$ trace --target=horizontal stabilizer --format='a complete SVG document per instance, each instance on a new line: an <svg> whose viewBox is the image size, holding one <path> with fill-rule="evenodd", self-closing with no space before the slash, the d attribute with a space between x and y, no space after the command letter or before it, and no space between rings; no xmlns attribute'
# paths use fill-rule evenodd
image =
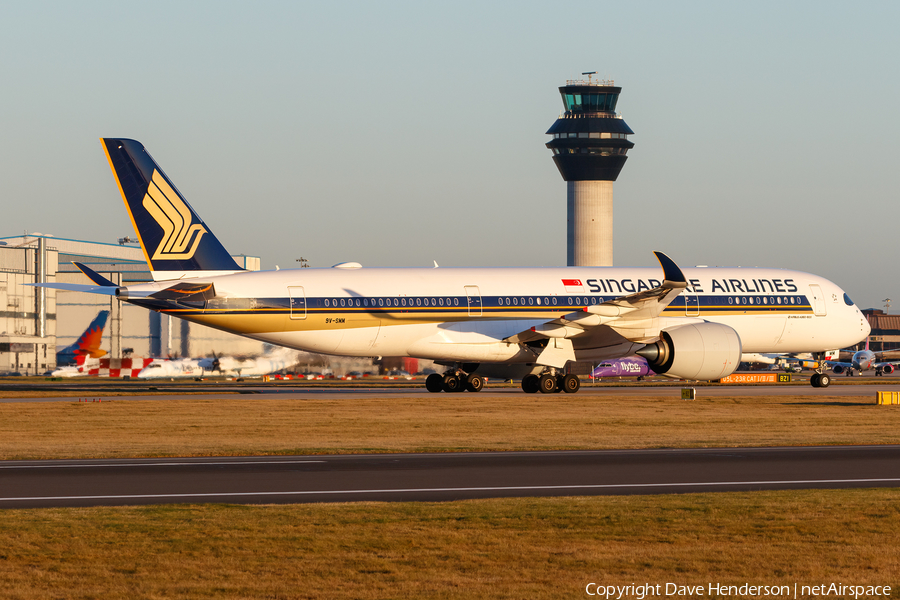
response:
<svg viewBox="0 0 900 600"><path fill-rule="evenodd" d="M113 287L82 284L58 283L26 283L27 286L55 289L67 291L73 291L96 294L113 296L117 295L118 286Z"/></svg>

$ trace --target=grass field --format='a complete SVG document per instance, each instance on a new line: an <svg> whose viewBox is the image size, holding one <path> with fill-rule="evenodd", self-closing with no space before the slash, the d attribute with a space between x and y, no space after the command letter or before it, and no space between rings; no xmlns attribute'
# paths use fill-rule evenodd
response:
<svg viewBox="0 0 900 600"><path fill-rule="evenodd" d="M0 455L1 459L160 456L236 455L378 452L693 447L900 443L900 407L874 405L874 398L799 396L709 398L690 401L664 397L568 396L521 395L495 396L486 394L432 395L419 398L353 400L318 399L314 400L258 399L251 396L200 397L188 400L25 403L0 404Z"/></svg>
<svg viewBox="0 0 900 600"><path fill-rule="evenodd" d="M181 598L517 598L540 599L586 597L585 584L627 585L633 583L812 585L834 582L892 586L895 597L900 589L900 490L877 489L571 498L522 498L440 503L373 503L271 506L218 505L18 510L0 510L0 598L34 599ZM575 396L492 396L487 394L385 400L269 400L248 396L165 401L64 402L0 404L0 457L40 458L421 451L900 443L900 407L876 406L872 398L803 396L710 398L693 401L649 397Z"/></svg>
<svg viewBox="0 0 900 600"><path fill-rule="evenodd" d="M892 490L841 490L618 497L479 500L447 503L373 503L253 507L220 505L0 511L0 597L26 600L50 598L83 599L147 598L338 599L414 598L529 599L584 598L586 584L625 585L633 583L808 585L835 582L860 585L889 585L900 590L900 555L895 548L900 531L900 494Z"/></svg>

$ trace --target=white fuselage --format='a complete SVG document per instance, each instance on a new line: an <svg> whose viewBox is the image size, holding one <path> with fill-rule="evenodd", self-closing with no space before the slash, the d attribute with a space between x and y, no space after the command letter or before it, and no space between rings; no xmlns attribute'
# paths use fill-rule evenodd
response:
<svg viewBox="0 0 900 600"><path fill-rule="evenodd" d="M187 359L168 360L164 359L155 360L139 372L138 379L196 377L223 375L229 376L248 377L265 375L291 367L297 362L296 352L286 350L274 353L269 357L264 357L243 359L225 356L219 358Z"/></svg>
<svg viewBox="0 0 900 600"><path fill-rule="evenodd" d="M157 359L145 367L138 373L137 377L141 379L169 378L192 377L201 377L204 373L204 369L201 365L199 359L178 359L174 360L162 359Z"/></svg>
<svg viewBox="0 0 900 600"><path fill-rule="evenodd" d="M519 344L504 342L505 338L592 305L658 286L663 275L659 268L566 267L560 268L341 268L245 272L197 279L214 284L215 298L161 311L192 321L278 345L312 352L352 356L410 356L441 361L529 363L534 356ZM697 267L682 269L689 285L652 323L646 323L647 334L692 322L707 321L728 325L738 333L744 352L820 352L857 343L869 333L869 325L860 311L834 283L812 274L778 269ZM626 356L642 345L632 337L588 332L572 339L578 361ZM128 299L141 305L140 296L169 287L175 282L158 282L128 287Z"/></svg>

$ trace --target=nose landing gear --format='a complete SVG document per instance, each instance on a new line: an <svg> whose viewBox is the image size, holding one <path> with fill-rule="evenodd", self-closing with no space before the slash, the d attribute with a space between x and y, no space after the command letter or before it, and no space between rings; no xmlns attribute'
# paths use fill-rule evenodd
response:
<svg viewBox="0 0 900 600"><path fill-rule="evenodd" d="M830 377L827 373L821 372L816 372L810 377L810 382L813 387L820 387L824 388L829 386L831 382Z"/></svg>

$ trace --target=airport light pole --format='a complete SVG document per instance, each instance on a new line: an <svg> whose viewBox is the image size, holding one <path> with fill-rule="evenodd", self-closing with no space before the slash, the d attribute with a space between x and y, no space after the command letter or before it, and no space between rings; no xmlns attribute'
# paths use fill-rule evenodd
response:
<svg viewBox="0 0 900 600"><path fill-rule="evenodd" d="M559 88L565 111L547 132L553 139L545 145L553 152L553 159L567 185L567 266L613 266L613 184L627 159L626 153L635 145L627 139L633 132L616 111L616 106L621 89L611 80L593 80L594 72L585 72L587 79L567 81L565 86Z"/></svg>

